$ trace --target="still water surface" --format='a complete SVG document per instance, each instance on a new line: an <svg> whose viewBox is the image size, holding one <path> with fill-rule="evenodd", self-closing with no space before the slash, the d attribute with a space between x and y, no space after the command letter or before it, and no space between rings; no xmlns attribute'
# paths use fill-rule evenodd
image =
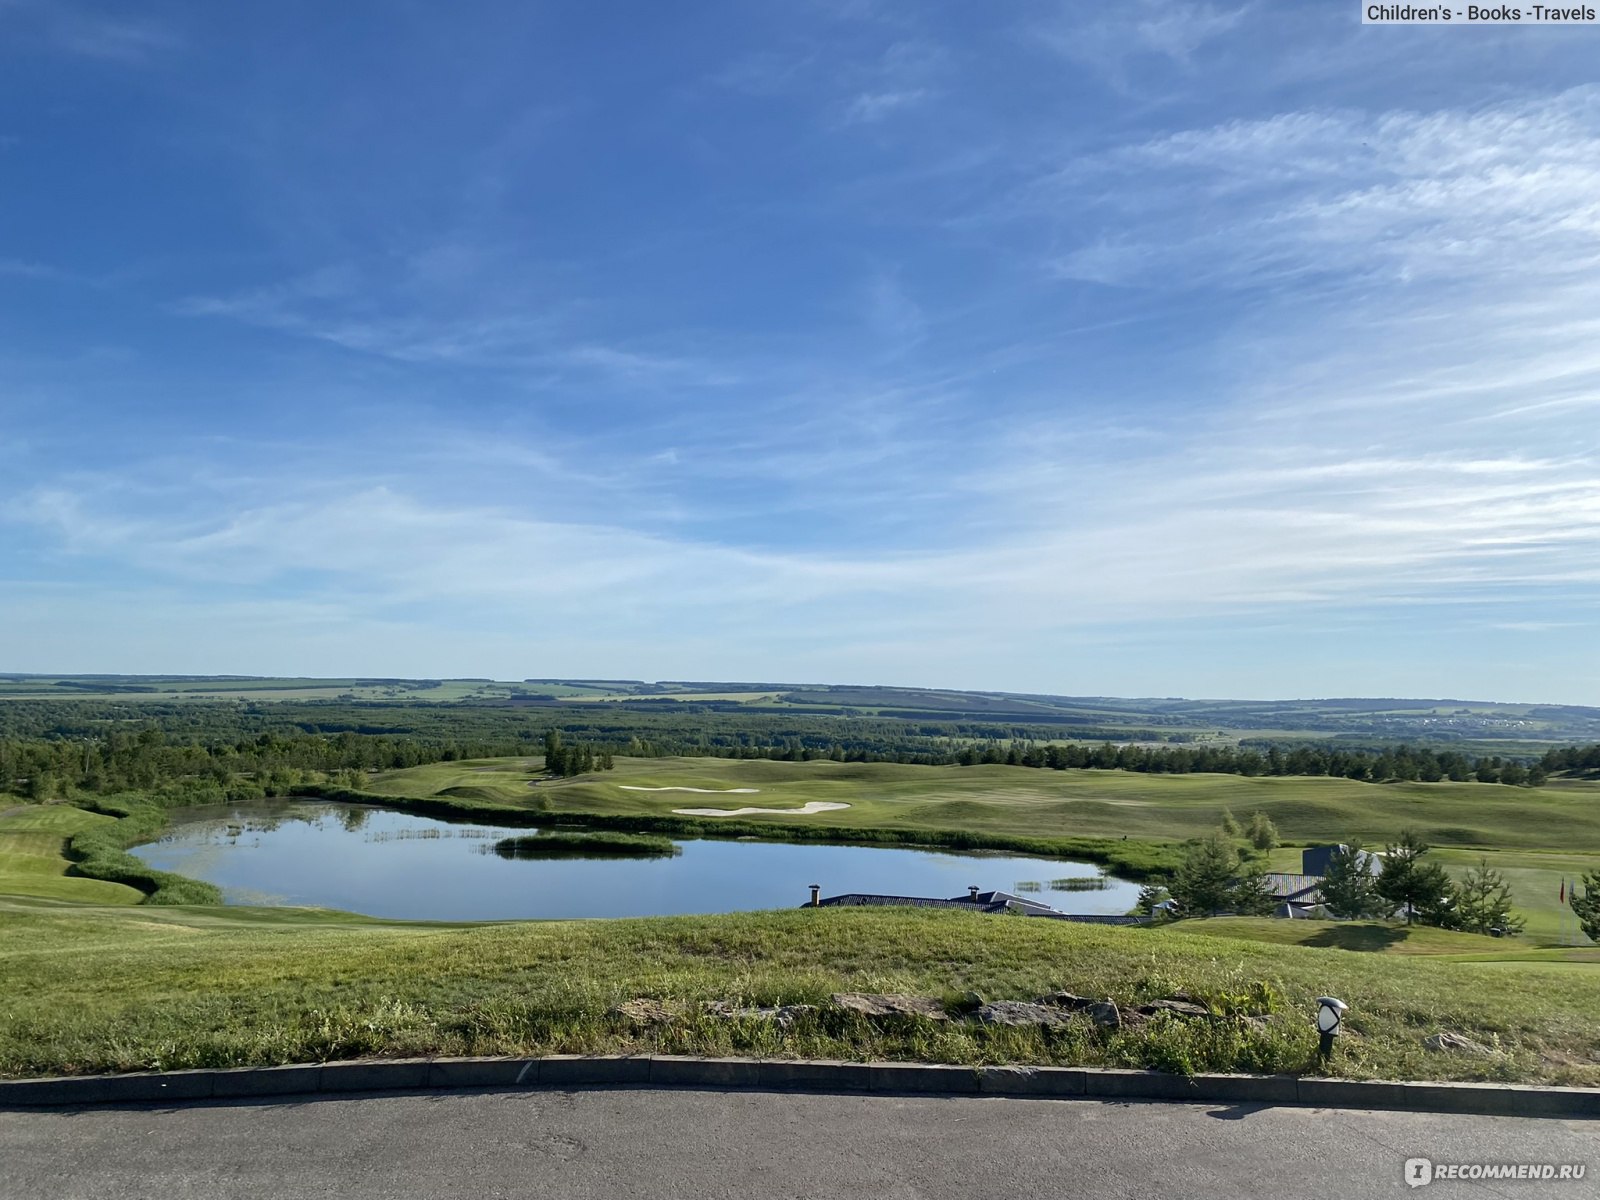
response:
<svg viewBox="0 0 1600 1200"><path fill-rule="evenodd" d="M454 824L412 814L329 802L289 801L185 809L166 836L131 852L152 866L217 884L229 903L321 906L391 918L453 920L638 916L722 912L800 906L814 881L826 895L853 891L953 898L971 885L1013 891L1024 885L1029 897L1070 913L1123 913L1134 904L1138 885L1112 877L1105 891L1051 891L1052 880L1098 875L1095 865L1002 854L960 854L896 848L709 840L682 840L680 856L651 860L506 860L492 852L495 841L533 830Z"/></svg>

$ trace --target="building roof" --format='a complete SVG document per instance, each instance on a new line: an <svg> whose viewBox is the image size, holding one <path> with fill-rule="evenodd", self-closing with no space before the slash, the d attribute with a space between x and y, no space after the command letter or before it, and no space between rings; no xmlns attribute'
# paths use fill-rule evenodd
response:
<svg viewBox="0 0 1600 1200"><path fill-rule="evenodd" d="M952 898L961 903L975 903L981 906L1020 907L1027 910L1043 913L1054 913L1058 911L1048 904L996 890L979 892L967 897Z"/></svg>
<svg viewBox="0 0 1600 1200"><path fill-rule="evenodd" d="M1311 902L1317 894L1324 876L1287 873L1268 873L1264 876L1269 894L1281 900L1300 902Z"/></svg>
<svg viewBox="0 0 1600 1200"><path fill-rule="evenodd" d="M900 906L973 908L972 902L966 897L950 900L934 898L862 893L845 893L837 896L822 898L817 902L819 906ZM811 907L808 903L802 907Z"/></svg>
<svg viewBox="0 0 1600 1200"><path fill-rule="evenodd" d="M819 899L816 906L905 906L961 909L986 913L1019 913L1024 916L1110 925L1143 924L1149 919L1137 916L1063 913L1039 902L998 891L989 891L949 899L864 893L848 893Z"/></svg>

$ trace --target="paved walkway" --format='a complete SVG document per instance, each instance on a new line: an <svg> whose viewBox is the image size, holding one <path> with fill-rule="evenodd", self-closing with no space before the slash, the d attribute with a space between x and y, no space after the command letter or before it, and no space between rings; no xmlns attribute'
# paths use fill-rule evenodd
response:
<svg viewBox="0 0 1600 1200"><path fill-rule="evenodd" d="M701 1198L826 1197L959 1200L1040 1197L1198 1200L1263 1196L1352 1200L1378 1196L1591 1197L1600 1175L1600 1124L1591 1121L1095 1101L787 1095L752 1092L598 1090L576 1092L413 1094L188 1106L0 1113L0 1197L238 1200L541 1197L563 1200L683 1197ZM1441 1182L1410 1192L1401 1180L1406 1158L1587 1163L1590 1177L1581 1182Z"/></svg>

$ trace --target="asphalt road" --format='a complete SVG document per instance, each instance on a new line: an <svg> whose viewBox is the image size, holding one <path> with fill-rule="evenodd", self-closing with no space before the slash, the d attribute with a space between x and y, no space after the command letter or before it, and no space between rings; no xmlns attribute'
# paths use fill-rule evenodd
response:
<svg viewBox="0 0 1600 1200"><path fill-rule="evenodd" d="M106 1197L118 1200L217 1200L547 1197L559 1200L683 1197L702 1198L827 1197L960 1200L1129 1197L1139 1200L1268 1197L1474 1196L1553 1197L1595 1195L1600 1171L1600 1123L1524 1118L1069 1100L870 1097L703 1091L597 1090L573 1092L415 1094L88 1110L0 1112L0 1197L33 1200ZM1440 1182L1413 1191L1403 1183L1404 1160L1422 1155L1436 1161L1585 1163L1592 1169L1583 1182Z"/></svg>

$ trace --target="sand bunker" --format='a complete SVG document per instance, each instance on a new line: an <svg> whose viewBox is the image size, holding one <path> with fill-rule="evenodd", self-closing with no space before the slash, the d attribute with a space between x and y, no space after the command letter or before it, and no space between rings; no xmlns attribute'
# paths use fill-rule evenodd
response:
<svg viewBox="0 0 1600 1200"><path fill-rule="evenodd" d="M623 790L630 790L652 792L683 792L707 794L759 794L759 789L751 788L712 789L683 786L650 787L631 785L618 785Z"/></svg>
<svg viewBox="0 0 1600 1200"><path fill-rule="evenodd" d="M693 816L726 816L731 817L758 814L789 815L810 815L818 813L846 809L850 807L849 803L812 801L799 808L782 809L761 807L744 807L731 810L708 808L688 808L672 810L675 814Z"/></svg>

